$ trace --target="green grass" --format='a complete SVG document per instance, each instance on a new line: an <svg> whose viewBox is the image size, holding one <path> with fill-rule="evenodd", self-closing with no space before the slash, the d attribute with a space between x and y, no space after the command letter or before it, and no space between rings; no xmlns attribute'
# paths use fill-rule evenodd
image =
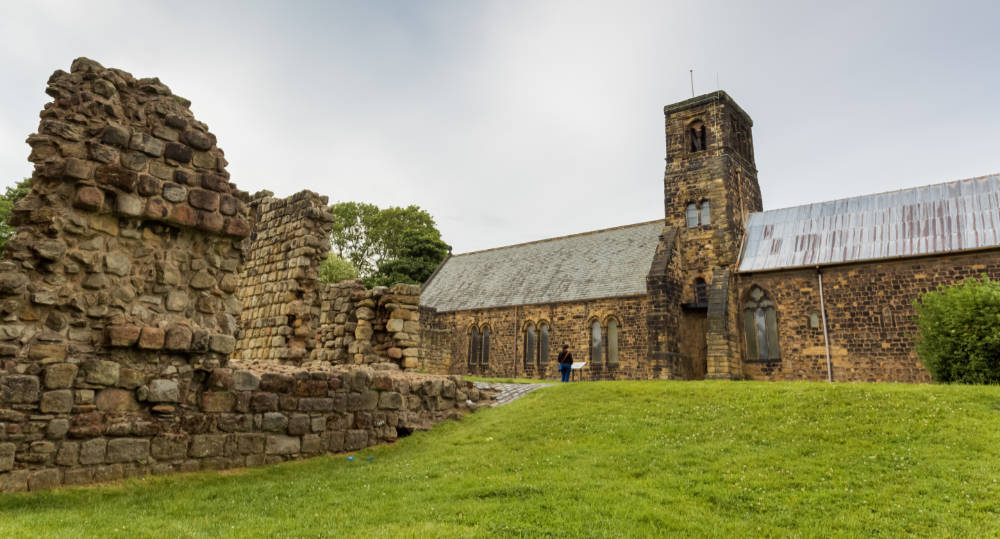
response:
<svg viewBox="0 0 1000 539"><path fill-rule="evenodd" d="M338 455L233 474L200 474L135 480L117 486L0 496L0 536L84 536L444 536L896 536L903 535L981 537L1000 535L1000 388L914 385L696 382L603 382L558 385L533 392L506 407L487 409L386 446L359 452L353 463Z"/></svg>

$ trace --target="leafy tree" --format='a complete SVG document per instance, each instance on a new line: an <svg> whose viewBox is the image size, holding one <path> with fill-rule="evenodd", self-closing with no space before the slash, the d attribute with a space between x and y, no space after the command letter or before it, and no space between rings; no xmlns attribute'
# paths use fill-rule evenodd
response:
<svg viewBox="0 0 1000 539"><path fill-rule="evenodd" d="M916 350L935 381L977 384L991 384L1000 383L1000 281L992 281L984 274L981 278L969 278L961 283L928 292L913 303L917 316L918 336Z"/></svg>
<svg viewBox="0 0 1000 539"><path fill-rule="evenodd" d="M448 247L442 240L433 218L428 213L417 206L379 208L372 204L353 202L340 202L331 206L330 211L334 218L331 242L334 255L351 262L357 270L357 274L370 286L400 282L421 283L447 255Z"/></svg>
<svg viewBox="0 0 1000 539"><path fill-rule="evenodd" d="M7 224L12 212L14 204L29 193L31 186L31 178L25 178L14 185L6 187L4 195L0 195L0 254L5 247L7 242L14 234L16 228Z"/></svg>
<svg viewBox="0 0 1000 539"><path fill-rule="evenodd" d="M334 253L330 253L326 260L323 261L320 267L320 281L326 283L335 283L350 279L354 279L358 278L358 272L355 266L349 261L344 259Z"/></svg>
<svg viewBox="0 0 1000 539"><path fill-rule="evenodd" d="M370 285L375 286L381 285L388 286L398 283L421 284L428 279L439 264L448 255L448 246L438 237L420 229L405 230L398 238L400 245L397 257L379 261L377 274L367 281Z"/></svg>

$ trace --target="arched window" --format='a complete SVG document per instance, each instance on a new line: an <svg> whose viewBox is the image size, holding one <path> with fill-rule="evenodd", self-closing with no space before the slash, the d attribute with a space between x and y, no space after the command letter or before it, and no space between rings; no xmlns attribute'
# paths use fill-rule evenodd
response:
<svg viewBox="0 0 1000 539"><path fill-rule="evenodd" d="M775 305L763 290L754 285L744 305L744 327L747 350L747 359L771 361L780 359L778 341Z"/></svg>
<svg viewBox="0 0 1000 539"><path fill-rule="evenodd" d="M480 358L481 336L480 338L479 328L473 327L469 339L469 352L468 361L471 366L478 363Z"/></svg>
<svg viewBox="0 0 1000 539"><path fill-rule="evenodd" d="M539 326L539 337L538 342L536 363L543 366L548 360L549 336L549 329L546 323L541 323Z"/></svg>
<svg viewBox="0 0 1000 539"><path fill-rule="evenodd" d="M524 333L524 338L523 357L525 366L531 365L536 353L535 349L536 345L536 339L535 328L532 323L528 323Z"/></svg>
<svg viewBox="0 0 1000 539"><path fill-rule="evenodd" d="M686 226L689 228L693 228L698 226L699 222L699 213L698 206L694 203L688 203L686 210Z"/></svg>
<svg viewBox="0 0 1000 539"><path fill-rule="evenodd" d="M607 325L607 344L608 348L607 355L607 359L609 366L613 366L617 365L618 359L618 325L616 319L609 319Z"/></svg>
<svg viewBox="0 0 1000 539"><path fill-rule="evenodd" d="M598 365L602 363L602 329L599 321L595 320L592 324L591 329L591 365Z"/></svg>
<svg viewBox="0 0 1000 539"><path fill-rule="evenodd" d="M491 331L489 326L484 326L482 332L482 350L480 358L481 365L489 365L490 345L490 341Z"/></svg>
<svg viewBox="0 0 1000 539"><path fill-rule="evenodd" d="M708 286L706 282L703 278L699 277L694 280L692 285L694 302L694 306L707 306L708 300Z"/></svg>
<svg viewBox="0 0 1000 539"><path fill-rule="evenodd" d="M697 152L706 149L706 132L704 124L699 119L689 124L688 129L688 147L691 152Z"/></svg>
<svg viewBox="0 0 1000 539"><path fill-rule="evenodd" d="M711 224L710 213L710 205L708 199L701 201L700 212L700 223L703 227Z"/></svg>

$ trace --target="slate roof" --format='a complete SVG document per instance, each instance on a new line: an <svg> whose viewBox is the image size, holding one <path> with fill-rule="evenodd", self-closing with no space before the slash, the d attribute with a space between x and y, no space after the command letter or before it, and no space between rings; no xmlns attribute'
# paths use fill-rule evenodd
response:
<svg viewBox="0 0 1000 539"><path fill-rule="evenodd" d="M745 241L738 271L747 272L826 265L860 261L935 254L988 248L1000 246L1000 174L982 177L755 213L749 216Z"/></svg>
<svg viewBox="0 0 1000 539"><path fill-rule="evenodd" d="M421 294L421 304L443 311L450 311L609 297L632 296L646 293L646 281L664 224L663 220L648 222L452 256L446 260L425 286Z"/></svg>

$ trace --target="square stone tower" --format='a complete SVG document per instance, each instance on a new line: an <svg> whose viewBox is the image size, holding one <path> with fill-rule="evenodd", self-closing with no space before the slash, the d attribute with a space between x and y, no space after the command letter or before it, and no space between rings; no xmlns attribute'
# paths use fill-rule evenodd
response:
<svg viewBox="0 0 1000 539"><path fill-rule="evenodd" d="M685 378L734 378L739 374L738 344L733 336L735 302L730 296L730 279L738 259L746 214L762 210L760 189L756 177L752 139L752 120L725 91L717 91L665 106L666 164L664 181L665 229L674 239L675 261L672 278L678 284L681 308L676 335L679 360L675 364L673 376Z"/></svg>

